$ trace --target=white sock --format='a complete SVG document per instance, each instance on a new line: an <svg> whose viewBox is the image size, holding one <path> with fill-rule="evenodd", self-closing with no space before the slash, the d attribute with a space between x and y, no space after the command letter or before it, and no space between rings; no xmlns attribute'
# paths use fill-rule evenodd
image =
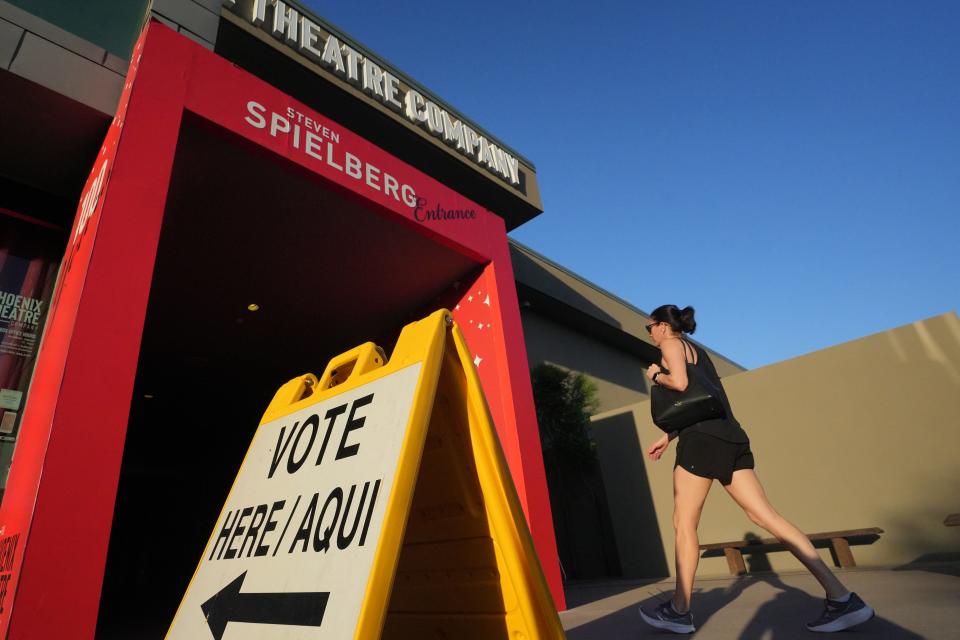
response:
<svg viewBox="0 0 960 640"><path fill-rule="evenodd" d="M839 603L845 603L849 601L852 596L852 592L847 592L844 596L836 598L829 598L831 601Z"/></svg>

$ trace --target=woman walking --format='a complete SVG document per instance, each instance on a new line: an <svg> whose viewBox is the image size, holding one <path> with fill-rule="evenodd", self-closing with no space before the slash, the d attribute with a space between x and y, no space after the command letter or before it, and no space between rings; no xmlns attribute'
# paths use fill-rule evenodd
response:
<svg viewBox="0 0 960 640"><path fill-rule="evenodd" d="M674 524L676 539L676 588L672 599L652 609L641 607L640 614L647 623L657 628L680 633L692 633L695 629L690 608L694 578L699 558L698 525L704 502L714 479L718 480L733 499L753 522L771 533L808 569L824 588L826 597L823 614L816 620L805 625L808 630L822 632L838 631L865 622L875 614L855 593L848 591L822 560L807 537L771 506L754 471L754 460L747 435L735 418L713 363L702 349L684 338L683 334L692 334L696 327L693 307L681 309L674 305L664 305L654 310L646 329L662 354L661 363L651 365L646 371L647 377L655 384L683 392L688 386L688 367L698 369L698 374L712 382L719 390L719 398L727 416L699 422L680 430L673 475L674 489ZM647 450L650 460L658 460L678 433L673 432L663 436Z"/></svg>

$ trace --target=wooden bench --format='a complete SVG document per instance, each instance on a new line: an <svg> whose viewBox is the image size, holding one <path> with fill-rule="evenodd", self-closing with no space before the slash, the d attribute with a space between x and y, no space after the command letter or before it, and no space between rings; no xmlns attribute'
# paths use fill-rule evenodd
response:
<svg viewBox="0 0 960 640"><path fill-rule="evenodd" d="M954 513L946 516L944 522L943 522L945 526L960 526L960 513Z"/></svg>
<svg viewBox="0 0 960 640"><path fill-rule="evenodd" d="M861 529L807 534L809 538L816 548L829 546L835 565L842 568L856 567L849 543L871 543L878 539L883 530L878 527ZM701 544L699 549L704 551L703 557L719 556L721 551L726 558L731 575L743 575L747 573L743 557L743 552L750 553L787 550L775 537L755 540L739 540L721 543Z"/></svg>

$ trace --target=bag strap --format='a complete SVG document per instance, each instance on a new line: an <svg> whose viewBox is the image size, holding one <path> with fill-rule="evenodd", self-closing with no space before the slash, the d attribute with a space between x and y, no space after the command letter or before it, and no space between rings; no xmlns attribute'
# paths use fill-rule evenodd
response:
<svg viewBox="0 0 960 640"><path fill-rule="evenodd" d="M691 344L690 346L685 339L681 338L679 339L684 347L685 359L687 355L687 349L689 349L691 353L691 359L690 363L695 365L699 362L699 358Z"/></svg>

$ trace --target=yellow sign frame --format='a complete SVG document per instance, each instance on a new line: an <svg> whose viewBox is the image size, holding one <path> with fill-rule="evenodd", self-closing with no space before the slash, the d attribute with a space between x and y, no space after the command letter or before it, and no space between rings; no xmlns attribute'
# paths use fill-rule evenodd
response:
<svg viewBox="0 0 960 640"><path fill-rule="evenodd" d="M369 341L332 359L319 378L309 373L282 384L264 413L261 426L419 363L421 368L393 480L353 639L448 637L463 640L556 640L565 636L538 559L469 349L449 310L442 309L403 328L389 362L377 345Z"/></svg>

